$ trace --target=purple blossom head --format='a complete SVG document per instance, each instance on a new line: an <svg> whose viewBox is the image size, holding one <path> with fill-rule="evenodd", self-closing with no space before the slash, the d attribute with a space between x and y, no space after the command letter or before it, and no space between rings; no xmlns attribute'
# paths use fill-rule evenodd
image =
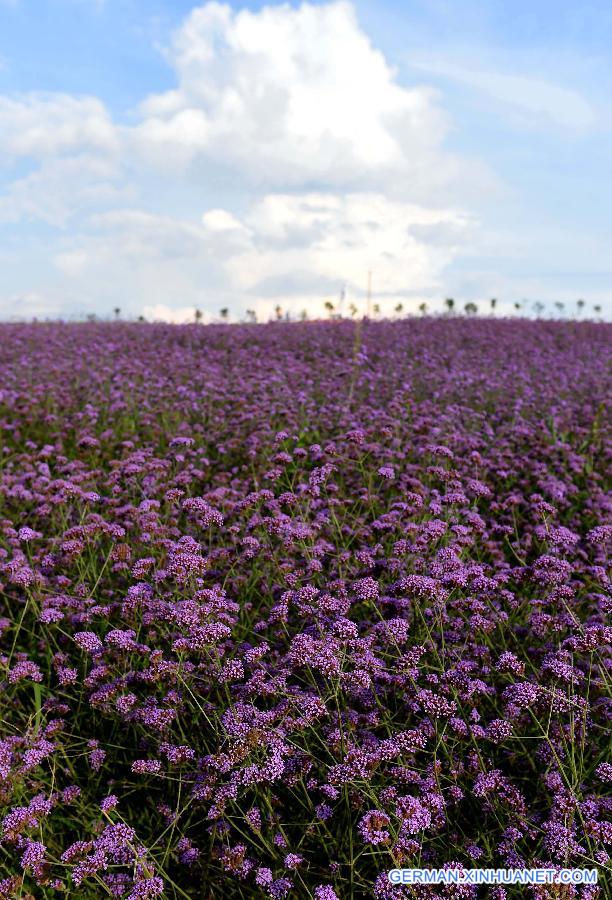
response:
<svg viewBox="0 0 612 900"><path fill-rule="evenodd" d="M314 896L314 900L340 900L337 894L331 886L327 885L319 885L315 887Z"/></svg>
<svg viewBox="0 0 612 900"><path fill-rule="evenodd" d="M608 783L612 783L612 764L606 762L602 762L596 769L596 774L601 781Z"/></svg>
<svg viewBox="0 0 612 900"><path fill-rule="evenodd" d="M132 889L128 896L128 900L149 900L149 898L157 897L163 894L164 890L164 882L159 876L154 876L145 879L141 879L134 882Z"/></svg>
<svg viewBox="0 0 612 900"><path fill-rule="evenodd" d="M20 528L18 533L18 537L20 541L26 543L37 540L42 538L42 534L26 526Z"/></svg>
<svg viewBox="0 0 612 900"><path fill-rule="evenodd" d="M21 858L21 865L23 869L31 869L36 874L40 873L45 856L46 848L41 842L28 840L24 851Z"/></svg>
<svg viewBox="0 0 612 900"><path fill-rule="evenodd" d="M376 845L387 843L390 839L390 833L389 828L391 820L387 814L380 810L373 809L367 812L363 817L358 824L358 829L364 842Z"/></svg>
<svg viewBox="0 0 612 900"><path fill-rule="evenodd" d="M100 809L104 812L108 813L115 809L118 804L118 799L115 795L111 794L102 800L100 804Z"/></svg>
<svg viewBox="0 0 612 900"><path fill-rule="evenodd" d="M98 635L90 631L83 631L74 634L74 640L81 649L93 656L100 654L104 650L103 645Z"/></svg>

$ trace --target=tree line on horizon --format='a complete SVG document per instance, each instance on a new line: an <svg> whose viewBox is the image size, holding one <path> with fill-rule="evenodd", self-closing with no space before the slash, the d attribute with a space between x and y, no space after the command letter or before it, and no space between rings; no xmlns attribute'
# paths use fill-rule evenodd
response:
<svg viewBox="0 0 612 900"><path fill-rule="evenodd" d="M453 297L447 297L444 301L443 314L447 316L461 315L476 316L480 315L480 306L473 301L464 302L462 309ZM354 318L358 317L359 309L355 303L349 303L348 308L349 316L345 315L340 304L334 304L330 299L322 304L329 319ZM290 310L285 310L278 303L274 309L274 317L269 317L268 321L306 321L311 317L305 308L294 318ZM541 318L548 308L543 301L533 301L531 308L537 318ZM246 309L243 322L254 324L259 322L255 309ZM586 308L586 301L580 297L576 302L575 317L583 316ZM566 313L566 304L562 301L556 301L554 307L558 318L564 318ZM429 313L435 315L435 309L432 313L427 302L423 301L417 307L418 313L423 317ZM513 309L518 313L528 310L528 300L513 302ZM370 314L362 317L375 318L381 315L380 303L372 303ZM494 297L488 301L488 314L494 316L498 306L498 299ZM398 302L394 308L394 313L398 318L407 315L403 302ZM219 317L222 322L229 322L230 312L229 307L222 307L219 311ZM195 306L193 315L195 324L201 324L204 317L203 311ZM602 305L594 304L591 309L596 316L600 316L602 312ZM120 320L122 311L120 307L114 307L113 312L116 321ZM141 314L136 321L147 321ZM96 315L92 314L87 319L96 320Z"/></svg>

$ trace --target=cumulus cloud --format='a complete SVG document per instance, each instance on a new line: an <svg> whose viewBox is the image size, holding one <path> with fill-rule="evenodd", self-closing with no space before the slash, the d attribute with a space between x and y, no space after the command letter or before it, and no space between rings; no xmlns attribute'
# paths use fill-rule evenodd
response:
<svg viewBox="0 0 612 900"><path fill-rule="evenodd" d="M379 193L338 195L315 193L302 195L274 194L265 196L246 216L245 223L250 239L244 249L227 249L226 270L238 288L251 293L266 293L266 287L293 283L298 294L300 283L316 283L327 291L346 285L355 294L363 293L369 269L376 273L378 293L391 295L430 291L438 287L441 270L465 240L473 224L465 214L448 210L435 210L392 200ZM432 233L439 228L439 239L428 244L414 235L416 227L428 227Z"/></svg>
<svg viewBox="0 0 612 900"><path fill-rule="evenodd" d="M126 181L123 170L127 161L122 131L114 122L104 104L95 97L74 97L65 94L36 92L16 97L0 96L0 162L4 163L4 183L0 188L0 222L11 223L23 220L36 220L64 229L74 214L121 205L134 199L137 188ZM14 169L19 172L19 177L10 177Z"/></svg>
<svg viewBox="0 0 612 900"><path fill-rule="evenodd" d="M0 196L0 222L15 222L25 219L41 221L64 229L72 216L84 210L103 207L115 206L134 198L135 189L126 184L117 183L119 169L113 160L98 156L78 155L73 157L44 159L37 170L11 182Z"/></svg>
<svg viewBox="0 0 612 900"><path fill-rule="evenodd" d="M56 93L31 93L22 97L12 98L0 95L0 152L9 156L31 157L39 160L76 151L80 153L91 149L109 153L118 150L118 132L103 103L95 97L78 97Z"/></svg>
<svg viewBox="0 0 612 900"><path fill-rule="evenodd" d="M76 252L67 251L56 256L54 261L58 267L68 272L78 273L81 267L76 260L81 259L88 265L105 265L112 260L133 263L149 260L162 261L192 257L204 250L202 227L166 216L153 214L134 209L123 209L93 215L89 218L87 232L80 235L77 241L71 242Z"/></svg>
<svg viewBox="0 0 612 900"><path fill-rule="evenodd" d="M221 209L211 209L194 222L132 210L113 211L90 216L86 233L56 255L53 262L75 288L104 280L106 290L115 289L127 298L127 311L141 312L133 303L146 287L145 316L160 318L165 307L172 308L168 297L181 298L180 317L196 306L213 311L227 305L238 315L250 308L269 314L277 302L293 312L318 305L321 313L323 300L337 297L343 289L351 300L363 301L369 271L373 272L378 299L396 300L418 295L428 296L441 288L440 273L472 232L474 224L463 212L436 210L388 199L383 194L309 194L269 194L254 203L241 218ZM427 229L427 241L418 236L418 229Z"/></svg>
<svg viewBox="0 0 612 900"><path fill-rule="evenodd" d="M176 82L171 90L144 98L131 124L117 124L99 98L39 93L0 99L0 155L9 165L31 167L0 190L0 223L37 219L62 232L46 246L66 297L89 297L88 308L120 305L127 312L153 311L220 308L270 310L282 295L291 309L335 295L343 284L356 297L363 294L368 270L374 270L378 295L391 297L438 290L444 269L472 232L474 221L452 198L454 190L470 176L469 164L444 152L447 123L437 95L427 87L402 85L394 69L361 29L351 3L340 0L326 4L275 5L252 12L213 2L194 8L171 38L166 54ZM231 187L232 202L220 201L219 176Z"/></svg>
<svg viewBox="0 0 612 900"><path fill-rule="evenodd" d="M394 70L359 27L352 5L342 0L325 5L269 6L257 12L232 10L229 6L211 2L193 11L175 34L166 56L177 74L177 88L150 97L141 105L142 121L134 132L141 151L150 161L167 164L168 156L193 170L206 159L234 168L242 177L268 187L316 183L337 188L371 187L395 177L394 190L413 195L444 183L455 171L456 162L439 151L448 124L433 91L424 87L406 87L399 84Z"/></svg>
<svg viewBox="0 0 612 900"><path fill-rule="evenodd" d="M80 294L85 297L94 289L98 297L102 297L108 311L118 304L126 315L134 316L157 310L156 317L160 317L162 308L190 309L192 317L195 305L203 310L216 309L237 299L225 295L226 276L219 266L213 242L207 241L207 232L201 221L191 221L163 214L148 213L138 209L121 209L90 215L81 233L63 239L53 256L53 262L71 295Z"/></svg>

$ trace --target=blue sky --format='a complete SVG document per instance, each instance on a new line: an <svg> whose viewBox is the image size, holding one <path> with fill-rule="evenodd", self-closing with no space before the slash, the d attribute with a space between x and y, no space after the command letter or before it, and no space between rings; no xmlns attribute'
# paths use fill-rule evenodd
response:
<svg viewBox="0 0 612 900"><path fill-rule="evenodd" d="M529 312L539 300L551 311L573 312L578 297L612 315L612 267L609 250L612 197L612 8L609 3L445 1L197 4L151 0L0 0L0 316L106 315L117 305L128 315L188 319L195 305L212 317L225 305L238 317L250 307L265 317L278 302L286 309L320 312L327 298L363 305L368 270L382 310L415 309L424 300L436 310L446 295L483 304L493 295L508 313L519 300Z"/></svg>

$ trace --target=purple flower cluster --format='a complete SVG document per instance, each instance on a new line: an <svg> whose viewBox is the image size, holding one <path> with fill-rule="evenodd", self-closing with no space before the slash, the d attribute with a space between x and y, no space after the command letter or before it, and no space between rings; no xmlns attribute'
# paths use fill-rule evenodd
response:
<svg viewBox="0 0 612 900"><path fill-rule="evenodd" d="M135 323L0 325L0 691L0 897L275 897L409 897L384 878L392 867L600 867L610 866L610 594L611 502L606 481L612 449L605 411L610 392L611 328L603 324L449 319L178 327ZM470 886L456 890L424 887L415 897L477 896ZM491 890L493 900L522 896L505 887ZM605 897L601 886L566 896Z"/></svg>

